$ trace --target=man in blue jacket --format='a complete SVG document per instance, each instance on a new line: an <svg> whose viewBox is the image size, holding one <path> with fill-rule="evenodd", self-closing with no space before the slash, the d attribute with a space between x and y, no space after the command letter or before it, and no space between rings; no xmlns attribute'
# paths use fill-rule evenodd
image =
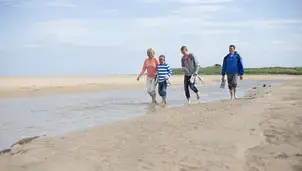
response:
<svg viewBox="0 0 302 171"><path fill-rule="evenodd" d="M242 59L238 53L239 52L235 51L235 47L234 45L230 45L229 47L229 51L230 53L224 57L223 62L222 71L221 73L222 77L222 81L226 80L225 79L225 75L227 75L228 89L229 87L231 99L238 98L236 97L236 93L237 81L239 75L241 81L243 78L244 72L244 68L242 63Z"/></svg>

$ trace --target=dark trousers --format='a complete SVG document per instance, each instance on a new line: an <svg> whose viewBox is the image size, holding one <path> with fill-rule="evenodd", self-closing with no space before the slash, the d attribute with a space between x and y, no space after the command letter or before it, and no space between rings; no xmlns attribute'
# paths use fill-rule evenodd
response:
<svg viewBox="0 0 302 171"><path fill-rule="evenodd" d="M166 97L167 92L166 94L167 90L167 81L162 81L164 82L159 82L158 85L158 92L161 97Z"/></svg>
<svg viewBox="0 0 302 171"><path fill-rule="evenodd" d="M186 98L189 99L190 97L190 93L189 88L190 86L190 89L196 93L198 92L198 90L195 86L195 85L190 82L190 80L191 76L186 76L185 74L184 79L184 87Z"/></svg>

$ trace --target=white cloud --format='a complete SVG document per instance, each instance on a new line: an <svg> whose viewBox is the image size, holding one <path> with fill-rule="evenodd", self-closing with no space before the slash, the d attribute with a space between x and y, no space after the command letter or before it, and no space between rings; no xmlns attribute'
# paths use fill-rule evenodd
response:
<svg viewBox="0 0 302 171"><path fill-rule="evenodd" d="M186 4L179 8L170 10L167 15L156 17L121 18L103 19L91 19L87 20L83 19L70 19L56 20L38 23L36 26L36 33L39 33L41 37L51 37L59 42L68 43L79 46L130 46L130 41L135 47L138 43L141 47L153 43L155 44L161 42L160 39L171 36L191 36L202 37L214 35L224 35L240 33L243 29L255 28L264 29L276 28L294 24L298 24L302 23L302 20L298 19L255 20L235 21L217 21L215 22L210 19L210 14L224 10L232 10L216 3L229 2L233 0L177 0L178 3L182 3ZM65 0L49 0L47 5L68 6L63 4L70 2ZM166 1L148 0L148 3L161 3ZM242 44L247 43L240 41L232 41L237 44ZM118 10L114 9L107 12L115 12Z"/></svg>
<svg viewBox="0 0 302 171"><path fill-rule="evenodd" d="M301 24L302 22L302 20L298 19L276 19L274 20L257 20L243 21L239 21L221 22L215 22L209 21L203 22L203 24L202 25L210 27L214 27L235 28L249 27L262 28L272 28L283 27L287 25L296 24Z"/></svg>
<svg viewBox="0 0 302 171"><path fill-rule="evenodd" d="M16 7L19 7L19 2L18 1L10 0L0 0L0 6Z"/></svg>
<svg viewBox="0 0 302 171"><path fill-rule="evenodd" d="M209 4L218 3L231 2L235 0L138 0L138 1L146 3L170 3L174 2L172 3L187 4L193 5L196 4Z"/></svg>
<svg viewBox="0 0 302 171"><path fill-rule="evenodd" d="M30 0L24 1L26 0L20 2L22 3L18 5L21 5L19 6L26 7L54 7L58 8L56 7L63 8L73 8L77 6L75 4L70 1L72 0Z"/></svg>
<svg viewBox="0 0 302 171"><path fill-rule="evenodd" d="M189 17L205 17L202 15L205 15L212 12L216 12L225 8L227 7L215 5L195 5L193 6L189 5L178 9L172 10L170 11L170 15L176 15L184 17L184 16Z"/></svg>
<svg viewBox="0 0 302 171"><path fill-rule="evenodd" d="M210 17L208 16L212 13L225 9L225 7L224 6L212 5L189 5L176 9L172 9L168 11L168 15L159 17L147 18L140 18L136 19L138 23L139 27L151 27L159 29L168 29L168 30L172 28L177 29L182 31L185 26L187 31L192 30L200 29L202 23L206 22Z"/></svg>
<svg viewBox="0 0 302 171"><path fill-rule="evenodd" d="M55 39L60 42L74 44L72 45L93 46L118 46L124 44L128 37L135 33L131 31L131 26L133 26L133 21L132 23L119 19L113 20L115 19L102 19L100 20L58 20L43 22L37 24L36 29L37 33L44 37L51 37Z"/></svg>
<svg viewBox="0 0 302 171"><path fill-rule="evenodd" d="M69 1L63 0L49 0L45 2L46 7L47 6L54 7L61 7L72 8L77 6L73 4Z"/></svg>
<svg viewBox="0 0 302 171"><path fill-rule="evenodd" d="M25 48L37 48L41 47L41 45L33 44L29 44L27 45L22 46Z"/></svg>
<svg viewBox="0 0 302 171"><path fill-rule="evenodd" d="M286 42L279 40L278 40L274 40L270 42L273 44L282 44Z"/></svg>
<svg viewBox="0 0 302 171"><path fill-rule="evenodd" d="M231 2L235 0L177 0L181 3L186 4L193 4L208 3L218 3Z"/></svg>
<svg viewBox="0 0 302 171"><path fill-rule="evenodd" d="M234 34L239 33L244 27L249 28L255 26L261 28L261 27L266 28L267 26L274 27L281 25L287 25L302 22L298 20L260 20L236 22L215 22L205 19L194 17L181 17L177 15L170 15L166 16L153 18L125 19L107 19L85 20L58 20L39 23L36 28L36 33L39 33L43 37L51 37L60 42L68 43L80 46L122 46L126 45L130 47L129 42L135 46L138 44L143 46L145 44L158 42L162 38L172 36L190 35L199 36L221 35ZM241 44L244 42L237 40L232 41L237 44Z"/></svg>

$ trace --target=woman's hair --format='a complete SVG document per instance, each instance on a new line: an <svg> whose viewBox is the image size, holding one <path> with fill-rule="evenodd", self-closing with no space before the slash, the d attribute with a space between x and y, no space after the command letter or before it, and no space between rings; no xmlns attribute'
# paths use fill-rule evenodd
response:
<svg viewBox="0 0 302 171"><path fill-rule="evenodd" d="M155 52L153 48L148 48L147 51L147 55L151 54L155 55Z"/></svg>

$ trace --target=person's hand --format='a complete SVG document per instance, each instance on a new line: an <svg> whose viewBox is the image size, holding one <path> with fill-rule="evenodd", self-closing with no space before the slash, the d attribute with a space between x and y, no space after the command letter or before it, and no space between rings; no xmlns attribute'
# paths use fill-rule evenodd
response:
<svg viewBox="0 0 302 171"><path fill-rule="evenodd" d="M165 76L165 80L168 80L170 78L167 76Z"/></svg>
<svg viewBox="0 0 302 171"><path fill-rule="evenodd" d="M138 82L140 78L140 77L138 75L137 80Z"/></svg>
<svg viewBox="0 0 302 171"><path fill-rule="evenodd" d="M224 81L225 79L225 77L223 75L221 80Z"/></svg>
<svg viewBox="0 0 302 171"><path fill-rule="evenodd" d="M240 76L240 80L243 80L243 76L241 74Z"/></svg>

